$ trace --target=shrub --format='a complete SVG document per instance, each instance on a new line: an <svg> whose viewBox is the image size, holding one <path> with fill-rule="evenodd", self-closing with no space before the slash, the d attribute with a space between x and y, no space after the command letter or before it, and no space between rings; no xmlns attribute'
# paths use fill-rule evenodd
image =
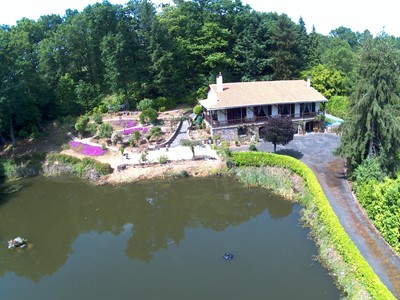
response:
<svg viewBox="0 0 400 300"><path fill-rule="evenodd" d="M193 113L197 115L201 115L203 111L203 109L202 105L196 105L193 109Z"/></svg>
<svg viewBox="0 0 400 300"><path fill-rule="evenodd" d="M257 151L256 145L252 143L251 145L250 143L249 150L250 151Z"/></svg>
<svg viewBox="0 0 400 300"><path fill-rule="evenodd" d="M83 135L87 128L88 122L89 124L90 118L87 116L80 116L75 124L75 129L82 135Z"/></svg>
<svg viewBox="0 0 400 300"><path fill-rule="evenodd" d="M138 111L144 111L150 108L154 109L154 105L155 107L153 100L146 98L145 98L138 103L136 107Z"/></svg>
<svg viewBox="0 0 400 300"><path fill-rule="evenodd" d="M92 115L92 118L95 123L100 124L102 123L102 114L100 113L96 113Z"/></svg>
<svg viewBox="0 0 400 300"><path fill-rule="evenodd" d="M154 123L157 121L158 115L157 111L155 109L151 108L147 108L146 110L143 110L139 117L140 121L140 123L144 124L150 122L150 123Z"/></svg>
<svg viewBox="0 0 400 300"><path fill-rule="evenodd" d="M89 123L87 126L87 130L91 135L95 135L97 132L97 124L95 123Z"/></svg>
<svg viewBox="0 0 400 300"><path fill-rule="evenodd" d="M110 138L113 132L113 128L111 124L109 123L104 123L100 125L99 130L99 137L102 138Z"/></svg>
<svg viewBox="0 0 400 300"><path fill-rule="evenodd" d="M160 164L166 164L168 161L168 156L166 155L162 155L158 157L158 160Z"/></svg>
<svg viewBox="0 0 400 300"><path fill-rule="evenodd" d="M349 107L349 99L345 96L339 96L335 95L330 98L326 106L327 111L331 114L335 116L343 119L346 118Z"/></svg>

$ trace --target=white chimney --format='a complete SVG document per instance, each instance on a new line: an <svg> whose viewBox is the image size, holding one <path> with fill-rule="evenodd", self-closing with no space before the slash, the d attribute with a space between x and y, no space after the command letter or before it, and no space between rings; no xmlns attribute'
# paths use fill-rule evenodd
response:
<svg viewBox="0 0 400 300"><path fill-rule="evenodd" d="M309 75L307 78L307 87L310 88L311 86L311 78Z"/></svg>
<svg viewBox="0 0 400 300"><path fill-rule="evenodd" d="M217 92L223 92L223 78L221 73L220 72L216 79L217 83Z"/></svg>

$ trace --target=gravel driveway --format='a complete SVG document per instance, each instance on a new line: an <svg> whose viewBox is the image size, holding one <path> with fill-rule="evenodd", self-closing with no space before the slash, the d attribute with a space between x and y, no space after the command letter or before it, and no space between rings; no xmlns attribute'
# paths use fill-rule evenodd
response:
<svg viewBox="0 0 400 300"><path fill-rule="evenodd" d="M400 259L387 244L366 216L364 211L353 197L350 187L346 179L344 170L345 166L344 160L333 155L333 150L340 144L340 137L334 134L311 133L304 136L295 136L294 140L285 146L281 146L277 145L277 153L290 155L299 159L309 166L315 173L329 201L345 230L384 284L389 288L396 298L400 299ZM261 142L257 146L259 151L273 152L273 144Z"/></svg>

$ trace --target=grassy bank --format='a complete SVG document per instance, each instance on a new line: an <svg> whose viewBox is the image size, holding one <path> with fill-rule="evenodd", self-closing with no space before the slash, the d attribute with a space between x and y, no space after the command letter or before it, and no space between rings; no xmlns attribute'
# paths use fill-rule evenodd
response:
<svg viewBox="0 0 400 300"><path fill-rule="evenodd" d="M344 297L351 299L396 299L381 281L360 253L343 228L328 201L314 174L308 167L298 160L291 157L269 153L253 152L235 152L231 154L236 166L269 166L285 168L302 177L304 185L303 197L299 197L299 202L305 207L303 213L303 220L311 229L313 237L319 248L320 258L322 262L330 271L343 291Z"/></svg>

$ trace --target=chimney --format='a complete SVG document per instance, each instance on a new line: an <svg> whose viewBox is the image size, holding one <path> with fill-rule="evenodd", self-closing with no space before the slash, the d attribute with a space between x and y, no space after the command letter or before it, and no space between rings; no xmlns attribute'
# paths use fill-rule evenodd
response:
<svg viewBox="0 0 400 300"><path fill-rule="evenodd" d="M311 86L311 76L308 76L307 79L307 87L310 88Z"/></svg>
<svg viewBox="0 0 400 300"><path fill-rule="evenodd" d="M217 85L217 92L223 92L223 78L221 72L220 72L216 79Z"/></svg>

